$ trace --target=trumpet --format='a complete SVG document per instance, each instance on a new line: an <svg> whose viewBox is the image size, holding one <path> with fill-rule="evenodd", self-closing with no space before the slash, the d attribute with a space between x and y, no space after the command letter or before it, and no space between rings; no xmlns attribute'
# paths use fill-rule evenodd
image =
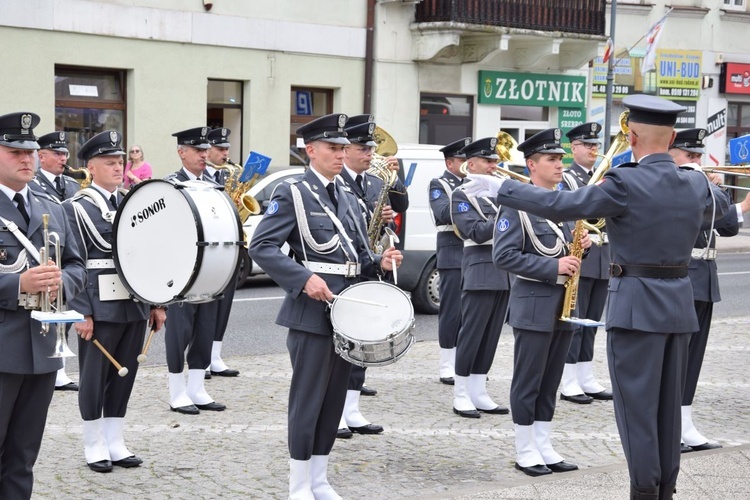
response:
<svg viewBox="0 0 750 500"><path fill-rule="evenodd" d="M730 175L740 177L750 177L750 166L717 166L713 167L699 167L705 173L712 173L724 175ZM732 189L746 191L750 191L750 187L739 186L727 184L720 184L719 187L727 189Z"/></svg>
<svg viewBox="0 0 750 500"><path fill-rule="evenodd" d="M240 165L233 163L228 159L224 165L216 165L207 160L206 165L218 170L227 170L229 174L225 182L224 187L225 191L237 208L241 223L244 223L250 215L256 215L260 213L260 205L255 198L245 192L255 184L257 177L257 173L250 181L240 182L243 169Z"/></svg>
<svg viewBox="0 0 750 500"><path fill-rule="evenodd" d="M530 178L524 175L520 174L498 165L493 170L490 175L500 178L511 179L519 181L525 183L530 183ZM468 169L468 160L462 163L459 168L459 171L465 176L471 173Z"/></svg>
<svg viewBox="0 0 750 500"><path fill-rule="evenodd" d="M57 233L49 231L49 214L42 214L43 228L44 247L40 249L40 264L46 264L50 257L50 251L51 247L54 249L57 268L61 269L61 258L60 239ZM56 341L53 354L48 357L52 358L72 357L76 355L69 348L65 339L65 323L57 322L56 327ZM58 307L53 306L49 289L45 292L41 292L41 309L42 313L51 313L55 311L61 313L65 311L66 307L63 301L64 295L63 283L61 281L58 289L57 300ZM45 335L49 332L50 322L41 322L41 334Z"/></svg>

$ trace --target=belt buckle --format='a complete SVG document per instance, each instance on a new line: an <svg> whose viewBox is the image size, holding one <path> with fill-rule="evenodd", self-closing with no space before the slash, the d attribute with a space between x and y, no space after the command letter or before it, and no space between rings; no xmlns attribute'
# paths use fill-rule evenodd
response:
<svg viewBox="0 0 750 500"><path fill-rule="evenodd" d="M345 265L345 277L350 278L356 277L357 275L357 262L351 262L347 261Z"/></svg>
<svg viewBox="0 0 750 500"><path fill-rule="evenodd" d="M610 273L611 277L617 277L622 276L623 272L623 270L622 266L618 264L614 263L610 264Z"/></svg>
<svg viewBox="0 0 750 500"><path fill-rule="evenodd" d="M29 294L31 293L26 293L22 300L24 309L29 310L40 310L41 294L37 293Z"/></svg>

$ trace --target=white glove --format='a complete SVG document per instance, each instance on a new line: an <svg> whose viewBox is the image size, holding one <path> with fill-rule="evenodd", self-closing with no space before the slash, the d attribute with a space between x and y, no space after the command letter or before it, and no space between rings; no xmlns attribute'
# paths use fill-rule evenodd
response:
<svg viewBox="0 0 750 500"><path fill-rule="evenodd" d="M485 196L494 198L505 180L491 175L472 174L468 174L467 178L470 182L465 183L463 188L467 195L475 197L485 197Z"/></svg>

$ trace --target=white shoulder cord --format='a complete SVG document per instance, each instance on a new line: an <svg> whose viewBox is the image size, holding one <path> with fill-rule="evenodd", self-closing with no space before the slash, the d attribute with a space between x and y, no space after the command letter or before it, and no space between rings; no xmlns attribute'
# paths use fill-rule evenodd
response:
<svg viewBox="0 0 750 500"><path fill-rule="evenodd" d="M13 221L0 217L0 219L24 247L19 254L17 260L12 264L0 264L0 273L15 273L28 266L29 264L28 255L30 254L36 261L40 263L41 257L38 251L23 233L21 233L17 226Z"/></svg>
<svg viewBox="0 0 750 500"><path fill-rule="evenodd" d="M93 244L100 250L108 253L112 251L111 244L105 241L97 229L94 223L84 208L77 200L72 201L76 214L76 220L83 238L83 233L81 223L91 238ZM109 210L102 196L92 188L87 188L78 192L87 198L98 207L102 214L102 218L109 223L113 222L115 212Z"/></svg>
<svg viewBox="0 0 750 500"><path fill-rule="evenodd" d="M547 220L547 224L551 227L556 234L558 238L554 247L548 247L544 246L534 232L531 222L527 213L523 211L518 211L522 226L528 235L533 246L539 254L549 257L555 257L564 252L566 241L563 234L557 226Z"/></svg>
<svg viewBox="0 0 750 500"><path fill-rule="evenodd" d="M345 230L341 222L337 217L320 199L317 193L315 193L306 181L302 181L302 183L308 190L316 200L324 211L332 221L337 229L339 234L347 245L351 253L351 256L342 243L341 247L348 260L356 262L358 258L358 254L351 239Z"/></svg>
<svg viewBox="0 0 750 500"><path fill-rule="evenodd" d="M305 243L318 253L323 254L328 254L334 252L337 248L341 246L340 242L340 238L338 234L334 235L327 243L318 243L312 236L308 223L301 194L296 185L292 184L290 190L292 194L296 217L301 240L302 240L302 247L305 261L308 260L305 247Z"/></svg>

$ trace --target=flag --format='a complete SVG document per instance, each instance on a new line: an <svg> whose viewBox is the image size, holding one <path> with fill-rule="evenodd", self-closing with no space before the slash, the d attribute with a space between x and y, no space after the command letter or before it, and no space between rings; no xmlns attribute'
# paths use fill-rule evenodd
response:
<svg viewBox="0 0 750 500"><path fill-rule="evenodd" d="M655 69L655 64L656 48L660 37L664 29L664 27L667 17L672 9L670 9L663 17L652 26L645 37L647 44L646 52L641 64L641 74L644 74L651 70Z"/></svg>
<svg viewBox="0 0 750 500"><path fill-rule="evenodd" d="M611 38L608 38L608 40L604 51L603 58L603 63L607 63L611 56L613 51L613 42Z"/></svg>

